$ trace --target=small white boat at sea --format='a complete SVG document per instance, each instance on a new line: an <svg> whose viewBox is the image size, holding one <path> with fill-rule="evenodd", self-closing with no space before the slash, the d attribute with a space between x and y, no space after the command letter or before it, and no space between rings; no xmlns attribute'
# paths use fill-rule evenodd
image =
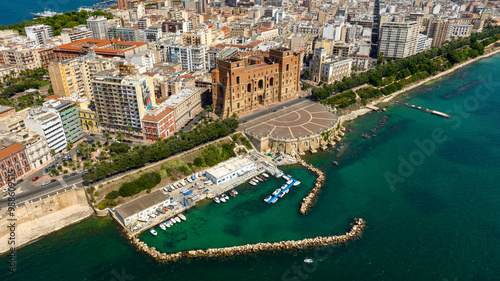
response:
<svg viewBox="0 0 500 281"><path fill-rule="evenodd" d="M293 180L288 180L286 184L289 185L293 183Z"/></svg>
<svg viewBox="0 0 500 281"><path fill-rule="evenodd" d="M254 182L252 181L251 181L249 183L254 186L258 185Z"/></svg>
<svg viewBox="0 0 500 281"><path fill-rule="evenodd" d="M178 216L181 220L186 221L186 218L182 213L178 215Z"/></svg>
<svg viewBox="0 0 500 281"><path fill-rule="evenodd" d="M225 203L226 201L226 199L224 197L220 196L219 198L220 202Z"/></svg>
<svg viewBox="0 0 500 281"><path fill-rule="evenodd" d="M313 263L313 260L309 258L305 258L307 259L304 259L304 263Z"/></svg>
<svg viewBox="0 0 500 281"><path fill-rule="evenodd" d="M290 178L286 175L282 175L282 179L283 178L286 180L290 180Z"/></svg>
<svg viewBox="0 0 500 281"><path fill-rule="evenodd" d="M277 202L278 201L278 197L274 198L271 202L273 204Z"/></svg>
<svg viewBox="0 0 500 281"><path fill-rule="evenodd" d="M299 181L295 181L293 185L293 186L297 186L301 184L301 182Z"/></svg>
<svg viewBox="0 0 500 281"><path fill-rule="evenodd" d="M167 221L166 220L165 224L167 228L170 228L171 227L171 223Z"/></svg>
<svg viewBox="0 0 500 281"><path fill-rule="evenodd" d="M174 218L177 223L180 223L181 221L182 220L178 217L176 217Z"/></svg>
<svg viewBox="0 0 500 281"><path fill-rule="evenodd" d="M282 189L277 189L271 194L274 196L278 194L281 190Z"/></svg>
<svg viewBox="0 0 500 281"><path fill-rule="evenodd" d="M214 197L214 199L213 199L215 203L219 204L220 202L220 201L219 197Z"/></svg>
<svg viewBox="0 0 500 281"><path fill-rule="evenodd" d="M269 177L269 175L265 173L262 173L263 176L267 178Z"/></svg>
<svg viewBox="0 0 500 281"><path fill-rule="evenodd" d="M222 194L221 197L223 197L226 201L229 200L229 196L225 194Z"/></svg>
<svg viewBox="0 0 500 281"><path fill-rule="evenodd" d="M272 199L272 196L269 196L265 198L264 201L264 202L268 203L267 202Z"/></svg>
<svg viewBox="0 0 500 281"><path fill-rule="evenodd" d="M159 223L160 230L161 228L164 232L166 230L166 226L162 223L160 225Z"/></svg>
<svg viewBox="0 0 500 281"><path fill-rule="evenodd" d="M155 236L158 234L155 229L152 228L150 231L151 234Z"/></svg>

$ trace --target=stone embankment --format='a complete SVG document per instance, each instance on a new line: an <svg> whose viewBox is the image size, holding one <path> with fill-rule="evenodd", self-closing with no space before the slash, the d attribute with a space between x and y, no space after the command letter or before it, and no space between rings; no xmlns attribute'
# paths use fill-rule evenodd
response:
<svg viewBox="0 0 500 281"><path fill-rule="evenodd" d="M318 176L315 181L314 183L314 187L313 188L305 198L303 198L299 211L299 213L303 214L304 215L310 210L315 203L323 185L325 178L324 174L322 171L315 167L307 163L303 160L301 158L297 158L297 162L301 165L305 167L309 170L313 172Z"/></svg>
<svg viewBox="0 0 500 281"><path fill-rule="evenodd" d="M255 253L294 251L313 248L337 245L346 244L351 241L360 239L366 227L366 222L362 219L355 218L350 231L345 234L332 236L310 238L296 241L283 241L272 243L261 243L221 248L185 251L171 254L162 253L153 247L150 247L135 236L128 234L129 239L137 246L138 250L143 251L148 254L156 260L163 263L175 262L184 259L217 258L217 259L245 255Z"/></svg>

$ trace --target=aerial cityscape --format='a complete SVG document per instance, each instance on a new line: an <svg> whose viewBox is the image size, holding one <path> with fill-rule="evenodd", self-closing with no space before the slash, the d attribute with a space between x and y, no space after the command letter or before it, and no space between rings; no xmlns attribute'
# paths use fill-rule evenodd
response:
<svg viewBox="0 0 500 281"><path fill-rule="evenodd" d="M45 1L23 0L0 3L0 269L0 280L157 280L176 278L194 280L497 280L500 275L500 193L497 186L500 181L500 81L500 1L268 0L109 0Z"/></svg>

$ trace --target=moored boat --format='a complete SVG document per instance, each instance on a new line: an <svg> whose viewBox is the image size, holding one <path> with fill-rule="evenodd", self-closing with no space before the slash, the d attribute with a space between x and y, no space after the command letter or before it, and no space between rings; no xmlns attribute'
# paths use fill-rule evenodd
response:
<svg viewBox="0 0 500 281"><path fill-rule="evenodd" d="M177 221L173 218L171 218L170 221L173 226L176 222Z"/></svg>
<svg viewBox="0 0 500 281"><path fill-rule="evenodd" d="M272 196L269 196L265 198L264 201L264 202L268 203L267 202L272 199Z"/></svg>
<svg viewBox="0 0 500 281"><path fill-rule="evenodd" d="M186 220L186 218L182 213L178 215L179 218L184 221Z"/></svg>
<svg viewBox="0 0 500 281"><path fill-rule="evenodd" d="M313 260L309 258L305 258L307 259L304 259L304 263L313 263Z"/></svg>
<svg viewBox="0 0 500 281"><path fill-rule="evenodd" d="M289 185L293 183L293 180L288 180L286 184Z"/></svg>
<svg viewBox="0 0 500 281"><path fill-rule="evenodd" d="M226 199L224 197L220 196L219 198L220 202L225 203L226 201Z"/></svg>
<svg viewBox="0 0 500 281"><path fill-rule="evenodd" d="M267 178L269 177L269 175L265 173L262 173L263 176Z"/></svg>
<svg viewBox="0 0 500 281"><path fill-rule="evenodd" d="M295 181L293 185L293 186L297 186L301 184L301 182L299 181Z"/></svg>
<svg viewBox="0 0 500 281"><path fill-rule="evenodd" d="M162 223L160 225L159 223L160 230L161 228L164 232L166 230L166 226Z"/></svg>
<svg viewBox="0 0 500 281"><path fill-rule="evenodd" d="M274 198L271 202L273 204L277 202L278 201L278 197Z"/></svg>
<svg viewBox="0 0 500 281"><path fill-rule="evenodd" d="M177 223L180 223L181 221L181 220L178 216L174 218Z"/></svg>
<svg viewBox="0 0 500 281"><path fill-rule="evenodd" d="M214 197L213 201L218 204L220 203L220 201L219 197Z"/></svg>
<svg viewBox="0 0 500 281"><path fill-rule="evenodd" d="M155 229L152 228L150 231L151 234L155 236L158 234Z"/></svg>
<svg viewBox="0 0 500 281"><path fill-rule="evenodd" d="M258 185L254 182L252 181L251 181L249 183L254 186Z"/></svg>

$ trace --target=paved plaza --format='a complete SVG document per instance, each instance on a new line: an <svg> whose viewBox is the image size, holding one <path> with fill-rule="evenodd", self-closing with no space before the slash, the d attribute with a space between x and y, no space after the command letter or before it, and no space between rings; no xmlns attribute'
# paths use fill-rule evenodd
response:
<svg viewBox="0 0 500 281"><path fill-rule="evenodd" d="M249 121L240 125L239 130L251 133L258 137L269 135L273 137L288 138L295 138L318 134L331 128L337 123L338 117L327 107L318 103L307 100L303 101L290 107L286 107Z"/></svg>

